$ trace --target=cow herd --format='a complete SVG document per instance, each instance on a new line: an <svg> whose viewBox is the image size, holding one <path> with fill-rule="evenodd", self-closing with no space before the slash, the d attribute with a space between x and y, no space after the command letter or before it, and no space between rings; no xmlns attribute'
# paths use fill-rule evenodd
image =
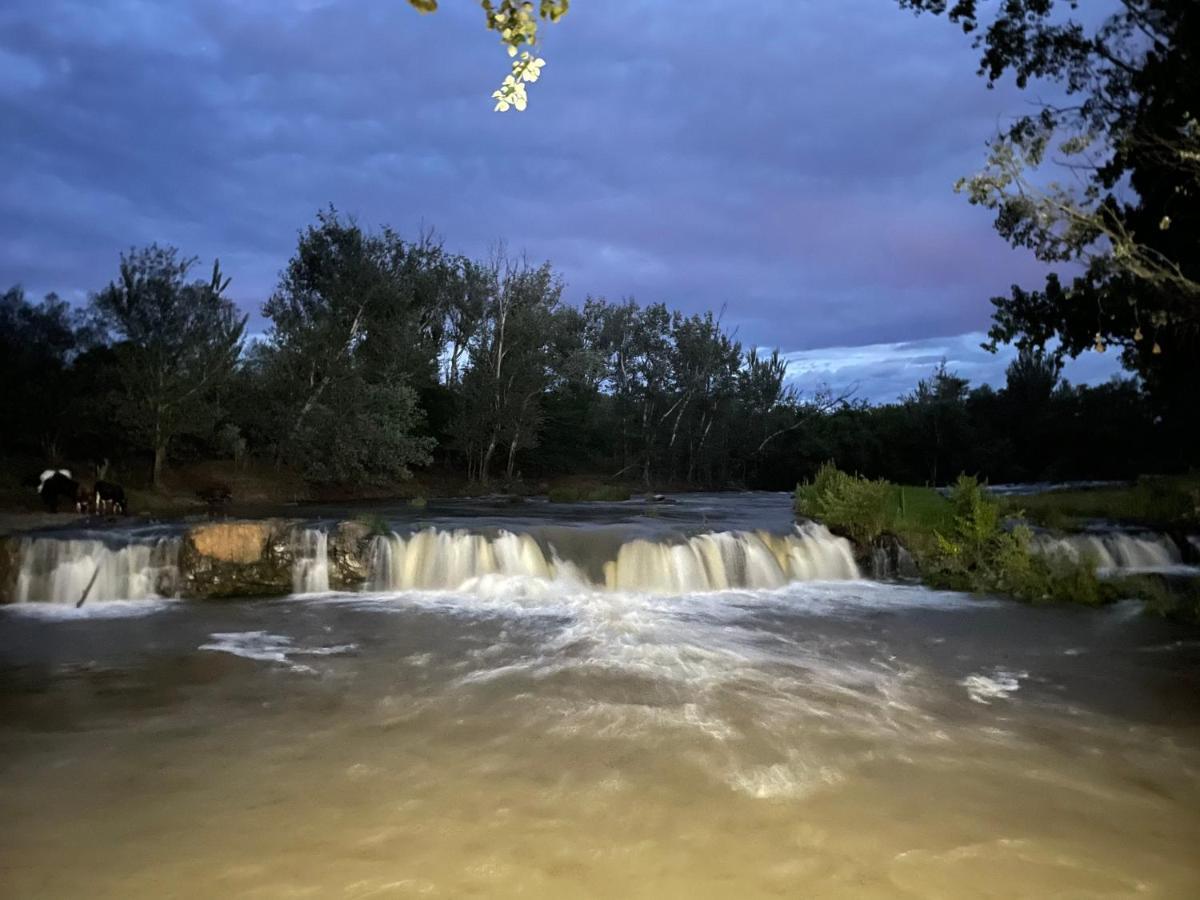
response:
<svg viewBox="0 0 1200 900"><path fill-rule="evenodd" d="M112 515L125 515L127 511L127 502L124 490L120 485L103 480L95 480L90 487L72 478L71 470L65 469L47 469L41 473L37 490L47 511L55 513L62 507L75 510L79 514Z"/></svg>

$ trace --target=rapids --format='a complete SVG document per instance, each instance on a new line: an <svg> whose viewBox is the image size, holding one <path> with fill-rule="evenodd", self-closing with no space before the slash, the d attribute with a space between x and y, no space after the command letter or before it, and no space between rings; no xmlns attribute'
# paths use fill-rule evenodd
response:
<svg viewBox="0 0 1200 900"><path fill-rule="evenodd" d="M855 898L1182 897L1200 896L1200 631L1147 618L1128 603L1102 610L1032 607L856 578L837 541L814 529L790 529L786 494L693 498L659 514L630 503L595 510L436 511L424 520L389 515L393 535L376 538L371 586L352 594L323 590L323 526L296 532L295 595L271 600L177 603L139 576L123 583L145 589L139 602L28 603L0 606L0 893L21 898L392 897L701 898L794 896ZM171 567L171 538L146 534L137 548Z"/></svg>

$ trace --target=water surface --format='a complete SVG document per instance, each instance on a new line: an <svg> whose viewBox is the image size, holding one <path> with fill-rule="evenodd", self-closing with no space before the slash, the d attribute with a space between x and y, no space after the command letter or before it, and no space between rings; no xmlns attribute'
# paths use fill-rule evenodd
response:
<svg viewBox="0 0 1200 900"><path fill-rule="evenodd" d="M534 578L494 578L465 590L310 595L263 602L187 604L170 600L0 609L0 884L14 897L930 897L1195 897L1200 893L1200 634L1141 617L1131 605L1099 611L1031 608L902 586L852 580L796 582L778 588L677 594L587 589ZM786 512L786 498L755 498L746 510L727 497L724 525L750 529ZM584 513L525 525L589 529ZM609 520L603 525L655 529L661 524Z"/></svg>

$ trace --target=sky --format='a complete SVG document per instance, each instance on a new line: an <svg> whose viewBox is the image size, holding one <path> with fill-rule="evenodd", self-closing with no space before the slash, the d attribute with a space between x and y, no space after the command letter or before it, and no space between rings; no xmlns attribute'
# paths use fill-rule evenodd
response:
<svg viewBox="0 0 1200 900"><path fill-rule="evenodd" d="M964 376L1000 385L1008 358L980 350L994 295L1039 283L1045 271L1027 252L1010 249L992 230L990 216L953 192L953 182L981 165L985 141L1033 99L1008 85L987 89L967 38L945 20L911 15L891 0L784 0L734 4L712 0L577 0L559 25L543 26L545 67L525 113L494 114L489 96L507 69L508 59L475 0L444 0L437 15L420 16L403 0L5 0L0 16L0 286L19 283L35 298L51 290L79 304L114 276L121 250L153 242L172 244L207 263L218 256L254 332L263 328L260 310L305 225L329 203L371 228L386 223L407 236L433 228L451 251L484 257L498 243L533 260L549 259L563 275L571 303L591 296L665 303L686 312L717 309L744 344L784 350L797 386L853 387L862 399L889 400L908 390L943 357ZM1083 357L1065 373L1074 381L1103 381L1117 369L1111 355Z"/></svg>

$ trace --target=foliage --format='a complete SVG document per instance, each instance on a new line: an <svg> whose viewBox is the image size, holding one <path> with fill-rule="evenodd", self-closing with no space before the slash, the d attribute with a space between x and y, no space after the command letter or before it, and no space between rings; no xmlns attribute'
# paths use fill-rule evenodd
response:
<svg viewBox="0 0 1200 900"><path fill-rule="evenodd" d="M357 517L356 521L366 529L367 535L372 537L379 536L387 536L391 534L392 530L386 519L381 515L377 513L363 513Z"/></svg>
<svg viewBox="0 0 1200 900"><path fill-rule="evenodd" d="M881 535L887 524L888 505L893 488L884 481L873 481L843 472L831 462L821 466L813 480L797 486L795 494L795 508L800 515L820 520L831 529L848 537L860 544L867 544Z"/></svg>
<svg viewBox="0 0 1200 900"><path fill-rule="evenodd" d="M950 534L938 534L936 550L921 563L926 581L937 587L983 593L1000 593L1030 602L1071 602L1093 605L1101 603L1103 596L1093 563L1075 563L1064 558L1050 558L1030 551L1031 532L1024 525L1006 529L1003 524L999 505L987 495L985 486L972 476L959 477L949 498L955 514Z"/></svg>
<svg viewBox="0 0 1200 900"><path fill-rule="evenodd" d="M93 297L90 305L102 330L112 335L122 392L119 405L121 418L133 434L154 452L153 481L159 485L170 442L182 433L210 431L219 414L218 391L232 375L241 351L246 317L238 315L232 302L223 295L229 283L215 261L210 280L189 282L186 278L197 260L181 258L177 250L154 245L122 255L119 278Z"/></svg>
<svg viewBox="0 0 1200 900"><path fill-rule="evenodd" d="M1200 6L1192 0L1127 0L1094 17L1077 16L1080 4L1066 0L1014 0L995 6L995 19L984 29L984 5L972 0L899 0L902 6L948 16L973 34L982 54L980 71L992 82L1011 72L1021 88L1033 81L1051 82L1067 99L1022 116L991 143L984 170L959 184L973 202L996 212L995 227L1012 245L1030 248L1046 263L1081 263L1084 270L1067 285L1051 273L1041 291L1014 286L1009 297L996 298L991 340L1041 348L1054 341L1056 356L1119 348L1125 365L1139 373L1158 412L1178 422L1197 423L1196 380L1200 346L1200 128L1194 97L1200 96L1200 68L1194 55L1200 46ZM1055 168L1068 175L1062 182L1052 179ZM1183 439L1195 443L1194 427Z"/></svg>
<svg viewBox="0 0 1200 900"><path fill-rule="evenodd" d="M238 357L241 320L223 295L224 279L190 282L175 251L150 251L124 263L131 276L103 292L115 311L129 294L140 317L164 302L161 331L132 316L125 332L110 314L81 319L52 297L38 305L13 288L0 303L0 369L11 383L38 385L0 398L6 416L0 449L37 469L65 460L111 460L127 474L147 461L233 459L236 468L262 465L325 483L394 485L418 466L447 484L589 479L653 489L697 487L790 488L833 458L843 470L925 488L889 488L882 528L931 549L935 532L949 533L947 504L931 489L951 472L977 472L995 481L1131 479L1140 472L1182 473L1196 462L1185 421L1158 416L1141 385L1128 379L1085 388L1061 382L1055 357L1030 349L1017 357L1002 388L972 387L943 364L897 402L872 406L824 392L803 398L789 385L787 364L778 352L742 346L716 313L683 314L664 305L590 298L580 308L562 302L562 279L551 266L496 254L482 262L450 253L428 233L409 242L387 228L369 231L329 208L304 230L264 309L269 329ZM1137 495L1148 516L1174 521L1196 506L1187 488L1140 486ZM156 445L147 411L162 406L165 441ZM877 514L866 530L879 532Z"/></svg>
<svg viewBox="0 0 1200 900"><path fill-rule="evenodd" d="M570 0L539 0L537 13L531 0L482 0L481 5L486 15L487 28L498 33L508 55L512 59L510 72L504 79L499 89L493 92L492 97L496 101L495 112L505 112L512 108L523 112L527 104L526 84L537 81L545 61L529 52L538 45L539 18L553 23L558 21L568 12ZM439 0L409 0L410 5L422 13L436 12Z"/></svg>
<svg viewBox="0 0 1200 900"><path fill-rule="evenodd" d="M1142 477L1132 484L1112 487L1055 491L1002 501L1007 511L1022 510L1027 518L1040 525L1059 529L1077 526L1090 519L1111 519L1163 528L1190 526L1200 520L1200 477L1193 475L1172 477Z"/></svg>

